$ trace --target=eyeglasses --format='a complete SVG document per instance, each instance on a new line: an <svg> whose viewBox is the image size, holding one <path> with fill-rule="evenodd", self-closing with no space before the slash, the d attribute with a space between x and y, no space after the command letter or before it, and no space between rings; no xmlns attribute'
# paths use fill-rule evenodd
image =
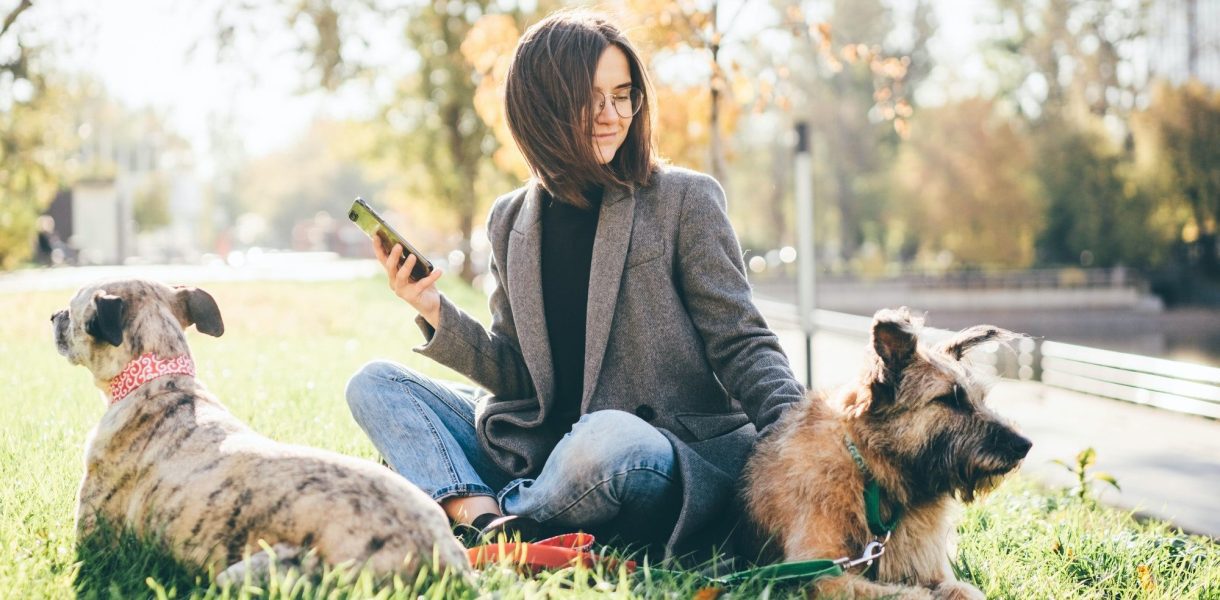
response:
<svg viewBox="0 0 1220 600"><path fill-rule="evenodd" d="M627 93L613 94L608 94L594 90L593 95L592 107L594 116L602 114L608 101L619 118L629 118L638 113L643 104L643 92L637 88L631 87Z"/></svg>

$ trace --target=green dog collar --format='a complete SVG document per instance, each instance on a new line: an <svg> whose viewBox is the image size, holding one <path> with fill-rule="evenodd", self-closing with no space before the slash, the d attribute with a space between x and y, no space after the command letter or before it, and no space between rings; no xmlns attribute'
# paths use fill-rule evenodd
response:
<svg viewBox="0 0 1220 600"><path fill-rule="evenodd" d="M901 511L899 507L894 507L891 521L887 523L882 520L880 510L881 490L879 485L867 467L858 449L849 436L845 435L844 440L847 448L858 469L866 481L864 495L867 523L872 534L879 537L884 537L895 529L901 515Z"/></svg>

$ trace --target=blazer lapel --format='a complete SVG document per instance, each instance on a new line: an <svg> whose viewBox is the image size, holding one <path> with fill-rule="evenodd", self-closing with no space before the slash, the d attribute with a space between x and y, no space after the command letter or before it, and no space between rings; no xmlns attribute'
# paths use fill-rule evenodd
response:
<svg viewBox="0 0 1220 600"><path fill-rule="evenodd" d="M585 363L581 406L584 411L595 389L608 341L630 240L634 217L635 196L631 189L615 187L606 187L601 206L591 262L587 309Z"/></svg>
<svg viewBox="0 0 1220 600"><path fill-rule="evenodd" d="M503 277L508 284L508 294L518 339L524 359L534 382L541 409L540 418L547 413L553 394L553 366L544 310L541 276L541 207L542 195L538 184L534 182L526 193L525 202L514 223L510 236L507 257L507 271Z"/></svg>

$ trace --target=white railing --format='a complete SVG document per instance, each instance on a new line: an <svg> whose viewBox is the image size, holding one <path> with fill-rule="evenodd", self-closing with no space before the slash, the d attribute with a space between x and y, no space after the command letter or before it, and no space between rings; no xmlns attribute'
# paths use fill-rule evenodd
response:
<svg viewBox="0 0 1220 600"><path fill-rule="evenodd" d="M1123 353L1050 341L1040 343L1041 363L1041 381L1049 385L1166 409L1220 419L1220 368Z"/></svg>
<svg viewBox="0 0 1220 600"><path fill-rule="evenodd" d="M1006 358L994 352L987 353L982 361L992 366L997 374L1018 379L1039 381L1047 385L1214 419L1220 419L1220 368L1050 341L1040 341L1027 338L1016 345L1014 355ZM872 320L868 317L818 309L814 311L813 321L817 331L868 337ZM799 327L797 308L787 303L755 299L755 303L772 323L788 327ZM924 328L922 333L926 341L935 342L954 333L944 329Z"/></svg>

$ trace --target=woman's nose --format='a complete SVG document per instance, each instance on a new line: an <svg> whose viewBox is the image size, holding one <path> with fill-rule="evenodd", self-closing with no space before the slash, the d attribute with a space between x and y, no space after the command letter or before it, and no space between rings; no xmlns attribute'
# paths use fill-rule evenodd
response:
<svg viewBox="0 0 1220 600"><path fill-rule="evenodd" d="M596 116L596 121L604 123L612 123L617 122L620 118L613 106L613 103L608 101L601 105L601 109Z"/></svg>
<svg viewBox="0 0 1220 600"><path fill-rule="evenodd" d="M597 121L603 123L609 123L615 121L615 116L611 113L612 111L607 104L607 107L602 109L597 116Z"/></svg>

